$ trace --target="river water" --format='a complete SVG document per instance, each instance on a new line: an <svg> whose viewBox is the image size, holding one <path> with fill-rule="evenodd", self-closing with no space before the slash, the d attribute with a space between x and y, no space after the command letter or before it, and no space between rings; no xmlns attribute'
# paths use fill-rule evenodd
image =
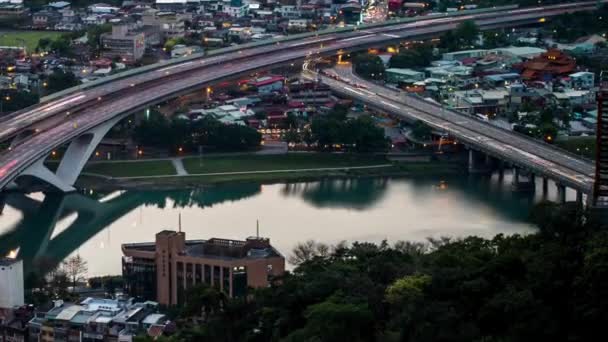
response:
<svg viewBox="0 0 608 342"><path fill-rule="evenodd" d="M0 217L0 254L15 254L24 259L26 272L38 266L56 263L70 255L79 254L88 261L89 276L121 273L121 243L153 241L155 233L164 229L178 230L178 217L181 213L182 228L188 239L205 239L213 237L243 239L256 234L256 221L259 221L260 235L270 238L272 244L287 257L295 244L310 239L329 243L361 241L379 242L385 239L391 243L401 240L424 241L427 237L476 235L489 238L499 233L511 234L532 232L534 228L527 221L532 204L545 198L555 199L555 188L550 185L548 194L543 195L539 183L535 193L521 194L512 191L510 174L501 177L495 174L490 177L474 176L397 178L368 178L265 185L255 184L234 184L209 188L174 191L119 191L107 194L87 190L66 196L37 194L27 195L6 195L3 213Z"/></svg>

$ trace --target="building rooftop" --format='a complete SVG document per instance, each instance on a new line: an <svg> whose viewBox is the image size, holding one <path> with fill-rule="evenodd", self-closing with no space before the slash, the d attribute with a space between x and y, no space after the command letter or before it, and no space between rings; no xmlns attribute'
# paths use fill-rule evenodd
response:
<svg viewBox="0 0 608 342"><path fill-rule="evenodd" d="M20 263L21 261L20 259L8 258L1 258L0 261L0 266L9 266Z"/></svg>

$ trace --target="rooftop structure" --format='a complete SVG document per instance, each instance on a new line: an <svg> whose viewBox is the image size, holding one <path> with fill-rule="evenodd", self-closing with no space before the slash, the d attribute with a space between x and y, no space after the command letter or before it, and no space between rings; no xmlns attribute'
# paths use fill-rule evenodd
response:
<svg viewBox="0 0 608 342"><path fill-rule="evenodd" d="M524 63L522 73L522 78L526 80L550 80L558 76L564 76L573 72L576 68L576 61L571 57L559 50L555 49L552 49Z"/></svg>

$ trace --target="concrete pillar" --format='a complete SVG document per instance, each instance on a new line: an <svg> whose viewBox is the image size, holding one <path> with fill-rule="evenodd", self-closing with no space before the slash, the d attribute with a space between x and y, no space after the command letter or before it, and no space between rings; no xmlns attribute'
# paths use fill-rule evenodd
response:
<svg viewBox="0 0 608 342"><path fill-rule="evenodd" d="M491 168L492 164L492 159L490 155L489 154L485 154L485 159L484 161L485 167L490 168Z"/></svg>
<svg viewBox="0 0 608 342"><path fill-rule="evenodd" d="M71 186L75 183L86 163L97 147L105 135L121 118L117 117L95 128L71 141L61 161L56 173L58 177Z"/></svg>
<svg viewBox="0 0 608 342"><path fill-rule="evenodd" d="M558 203L563 204L566 202L566 188L564 185L557 183L556 182L557 190L557 194L558 198L557 199Z"/></svg>
<svg viewBox="0 0 608 342"><path fill-rule="evenodd" d="M475 160L474 151L471 149L469 149L468 160L468 171L472 173L473 172L475 171Z"/></svg>
<svg viewBox="0 0 608 342"><path fill-rule="evenodd" d="M513 182L517 184L518 182L519 184L519 169L516 167L514 167L513 170Z"/></svg>
<svg viewBox="0 0 608 342"><path fill-rule="evenodd" d="M548 192L548 179L547 177L543 177L542 182L542 187L543 195L546 195Z"/></svg>
<svg viewBox="0 0 608 342"><path fill-rule="evenodd" d="M583 195L582 191L578 190L576 192L576 202L579 207L583 207Z"/></svg>
<svg viewBox="0 0 608 342"><path fill-rule="evenodd" d="M44 164L45 158L42 158L37 161L31 165L25 170L20 175L28 175L39 179L44 181L48 183L57 189L62 192L71 192L76 190L72 185L67 183L61 179L54 173L47 168Z"/></svg>

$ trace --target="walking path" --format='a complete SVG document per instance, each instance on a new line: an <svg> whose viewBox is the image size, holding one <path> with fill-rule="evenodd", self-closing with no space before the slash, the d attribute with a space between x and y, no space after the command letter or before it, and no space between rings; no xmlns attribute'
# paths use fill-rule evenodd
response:
<svg viewBox="0 0 608 342"><path fill-rule="evenodd" d="M184 167L183 162L183 158L181 157L177 158L172 158L171 161L177 173L177 176L184 176L188 175L188 173Z"/></svg>

